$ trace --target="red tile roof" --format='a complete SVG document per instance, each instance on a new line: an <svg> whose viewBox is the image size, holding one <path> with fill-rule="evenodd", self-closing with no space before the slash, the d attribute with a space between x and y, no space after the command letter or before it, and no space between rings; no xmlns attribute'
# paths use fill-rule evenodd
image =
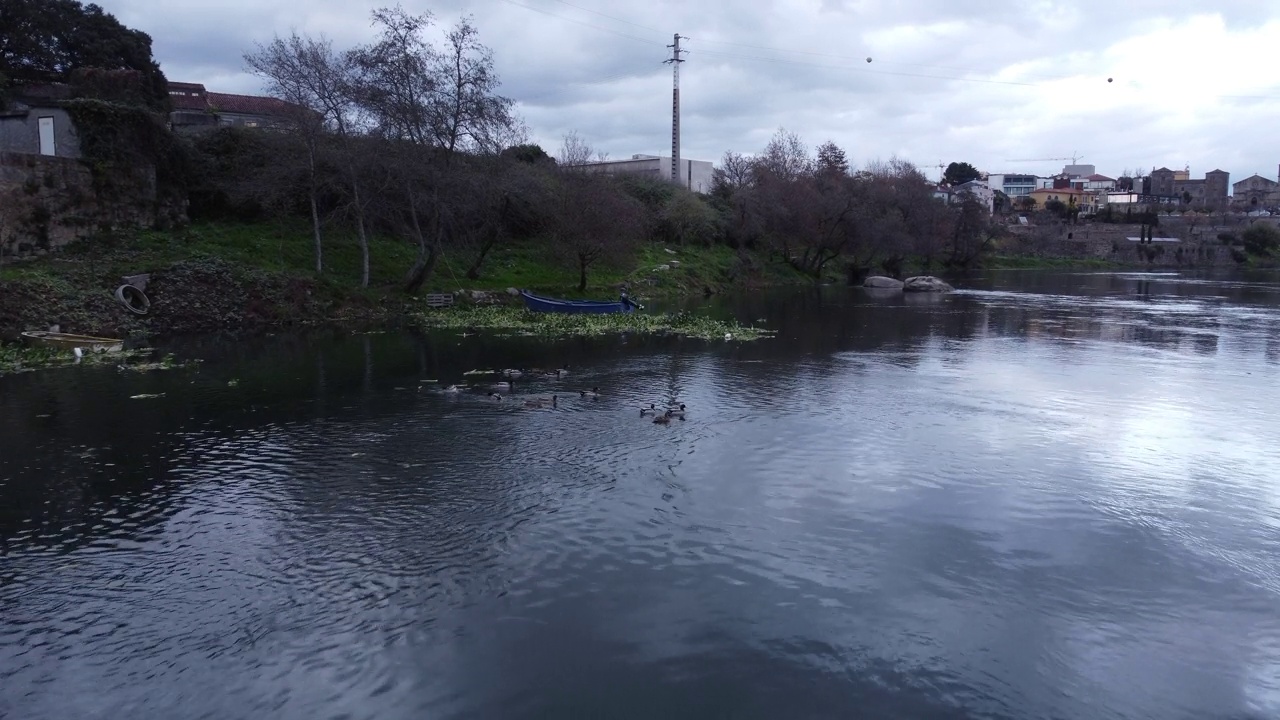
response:
<svg viewBox="0 0 1280 720"><path fill-rule="evenodd" d="M292 107L290 103L271 97L216 93L208 93L208 104L216 112L225 112L269 116L286 115Z"/></svg>
<svg viewBox="0 0 1280 720"><path fill-rule="evenodd" d="M194 83L169 82L170 101L175 110L204 111L265 116L278 116L286 114L292 106L290 103L271 97L208 92L203 85Z"/></svg>
<svg viewBox="0 0 1280 720"><path fill-rule="evenodd" d="M1114 182L1116 179L1099 174L1093 174L1086 179L1089 181L1110 181Z"/></svg>

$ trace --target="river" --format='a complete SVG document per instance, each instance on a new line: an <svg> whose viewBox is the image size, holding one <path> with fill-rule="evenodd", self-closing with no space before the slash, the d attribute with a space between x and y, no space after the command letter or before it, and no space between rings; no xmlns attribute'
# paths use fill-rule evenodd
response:
<svg viewBox="0 0 1280 720"><path fill-rule="evenodd" d="M944 296L877 296L846 287L712 300L710 310L778 329L778 337L748 344L631 336L558 341L412 333L287 335L173 342L179 356L205 359L193 367L144 374L84 366L0 378L0 717L24 720L87 718L927 718L1280 718L1280 284L1274 276L1210 278L1174 274L995 272L961 281L961 291ZM567 366L563 380L519 378L513 396L558 394L556 409L525 409L519 400L438 391L473 368ZM638 411L649 403L685 402L688 418L656 425Z"/></svg>

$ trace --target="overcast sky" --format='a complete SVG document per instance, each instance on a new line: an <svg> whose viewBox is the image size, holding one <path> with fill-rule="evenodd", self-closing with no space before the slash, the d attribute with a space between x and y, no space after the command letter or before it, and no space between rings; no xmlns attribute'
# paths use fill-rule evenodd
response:
<svg viewBox="0 0 1280 720"><path fill-rule="evenodd" d="M1078 156L1112 178L1129 168L1190 167L1193 178L1217 167L1231 172L1233 183L1256 172L1275 180L1280 162L1280 3L1273 0L1020 0L1013 2L934 0L776 0L772 2L572 0L403 0L406 10L434 12L442 28L469 12L495 56L506 94L518 100L534 140L554 154L564 133L575 130L613 158L670 153L670 66L662 63L675 32L688 37L682 73L682 156L717 161L725 151L756 152L780 126L796 132L812 147L829 138L843 147L855 164L895 156L912 161L937 178L939 161L966 160L989 172L1057 172L1064 161L1010 162L1016 160ZM242 53L256 43L293 30L329 36L340 48L370 40L369 10L390 3L337 0L97 0L126 24L151 34L155 53L170 80L201 82L214 91L255 93L262 83L243 72Z"/></svg>

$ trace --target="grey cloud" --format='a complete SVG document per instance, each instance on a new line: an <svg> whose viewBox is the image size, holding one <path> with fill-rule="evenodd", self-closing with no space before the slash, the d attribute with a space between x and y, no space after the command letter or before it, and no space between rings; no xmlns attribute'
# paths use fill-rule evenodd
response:
<svg viewBox="0 0 1280 720"><path fill-rule="evenodd" d="M1068 7L1046 0L1017 3L958 3L951 0L824 0L820 5L792 0L749 6L717 0L693 4L664 0L641 5L611 0L478 0L474 3L405 1L407 10L431 9L445 26L465 11L474 15L483 41L493 49L506 94L519 100L535 141L554 151L564 133L576 129L593 145L615 157L669 151L670 73L662 63L674 31L687 36L688 61L682 66L683 146L685 156L717 160L727 149L756 152L780 125L799 132L811 147L829 138L844 146L856 163L897 155L926 167L948 160L967 160L989 170L1055 171L1058 163L1006 165L1008 158L1058 157L1078 152L1112 176L1127 167L1190 163L1196 175L1218 165L1239 179L1259 170L1271 177L1280 158L1280 141L1267 129L1280 124L1280 87L1266 75L1242 83L1234 54L1238 38L1253 38L1267 22L1280 31L1280 5L1266 0L1226 0L1207 6L1200 0L1085 0ZM158 57L172 78L198 81L228 92L254 92L261 83L242 72L241 54L255 43L292 29L328 35L341 47L369 39L369 11L376 5L317 0L302 6L283 0L193 0L177 6L154 0L103 0L125 23L151 33ZM1217 16L1229 37L1185 29L1196 16ZM1161 36L1134 49L1135 39L1155 33ZM986 83L1000 78L1028 85ZM1213 97L1217 93L1258 98Z"/></svg>

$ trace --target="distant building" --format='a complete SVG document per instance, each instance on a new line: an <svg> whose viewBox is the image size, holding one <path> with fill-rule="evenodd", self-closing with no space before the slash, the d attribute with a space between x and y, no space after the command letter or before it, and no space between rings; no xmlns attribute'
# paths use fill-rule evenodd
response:
<svg viewBox="0 0 1280 720"><path fill-rule="evenodd" d="M285 123L292 114L300 111L299 107L285 101L270 97L208 92L204 85L195 83L171 82L167 85L173 110L170 114L171 127L176 131L189 131L224 126L253 127L273 127Z"/></svg>
<svg viewBox="0 0 1280 720"><path fill-rule="evenodd" d="M1154 196L1164 203L1188 205L1199 208L1225 208L1228 202L1229 173L1221 170L1206 172L1205 179L1191 180L1189 171L1176 171L1161 167L1152 171L1143 188L1143 194Z"/></svg>
<svg viewBox="0 0 1280 720"><path fill-rule="evenodd" d="M951 194L950 201L955 202L966 194L970 194L985 206L988 213L993 212L995 194L986 181L978 180L972 180L953 187Z"/></svg>
<svg viewBox="0 0 1280 720"><path fill-rule="evenodd" d="M1238 208L1251 211L1261 209L1267 209L1280 206L1280 183L1255 174L1250 177L1236 183L1232 186L1233 192L1233 204Z"/></svg>
<svg viewBox="0 0 1280 720"><path fill-rule="evenodd" d="M1096 197L1096 193L1069 187L1061 188L1042 188L1034 191L1029 195L1035 201L1038 208L1044 208L1048 202L1056 200L1070 207L1079 208L1081 212L1088 213L1096 212L1098 204Z"/></svg>
<svg viewBox="0 0 1280 720"><path fill-rule="evenodd" d="M8 108L0 108L0 152L40 155L75 159L81 156L79 139L70 116L62 106L62 102L71 98L70 87L59 84L25 85L13 89Z"/></svg>
<svg viewBox="0 0 1280 720"><path fill-rule="evenodd" d="M1041 186L1041 179L1032 174L1001 174L990 174L987 179L989 187L994 190L999 190L1012 199L1029 196L1031 192Z"/></svg>
<svg viewBox="0 0 1280 720"><path fill-rule="evenodd" d="M1116 180L1106 176L1098 174L1093 174L1082 179L1082 189L1087 190L1092 190L1109 191L1116 188Z"/></svg>
<svg viewBox="0 0 1280 720"><path fill-rule="evenodd" d="M664 180L671 180L672 158L667 157L641 154L637 154L628 159L588 163L580 166L588 170L613 174L637 174ZM694 192L709 193L711 189L713 166L711 162L680 158L679 184Z"/></svg>
<svg viewBox="0 0 1280 720"><path fill-rule="evenodd" d="M1096 167L1091 164L1082 164L1076 165L1065 165L1061 174L1070 177L1085 177L1096 174Z"/></svg>

